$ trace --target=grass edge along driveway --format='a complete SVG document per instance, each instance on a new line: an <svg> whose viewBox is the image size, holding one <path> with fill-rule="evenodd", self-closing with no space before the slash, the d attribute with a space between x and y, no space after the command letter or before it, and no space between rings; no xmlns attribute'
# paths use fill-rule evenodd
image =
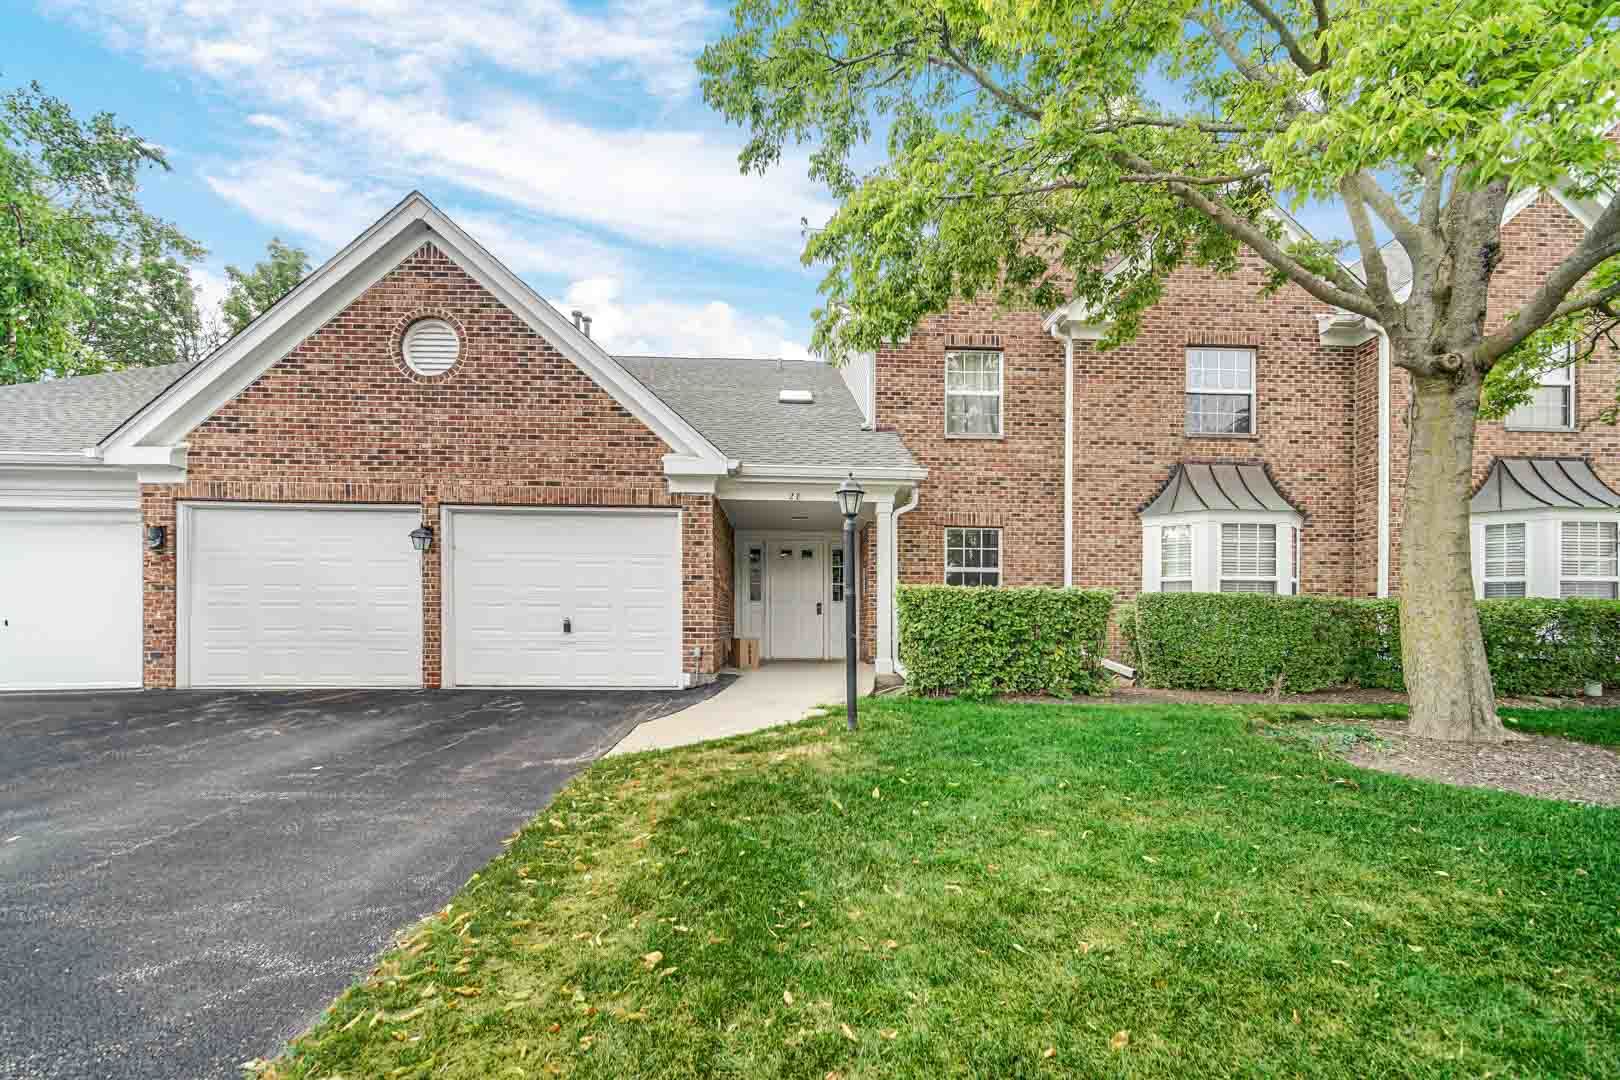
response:
<svg viewBox="0 0 1620 1080"><path fill-rule="evenodd" d="M269 1077L826 1077L1282 1075L1615 1075L1620 1068L1620 812L1367 773L1252 731L1264 707L1058 705L888 699L865 703L858 735L831 718L706 746L607 760L584 772L442 911L417 926L262 1075Z"/></svg>

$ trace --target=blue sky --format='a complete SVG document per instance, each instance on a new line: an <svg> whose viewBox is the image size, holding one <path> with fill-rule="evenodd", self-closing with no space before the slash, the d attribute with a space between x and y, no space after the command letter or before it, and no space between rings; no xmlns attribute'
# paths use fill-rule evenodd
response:
<svg viewBox="0 0 1620 1080"><path fill-rule="evenodd" d="M47 0L4 17L11 43L0 86L35 80L83 114L106 109L167 151L173 172L148 175L142 199L210 249L198 276L206 298L218 297L226 264L251 265L273 235L301 245L320 263L412 188L422 190L555 304L588 309L598 337L616 352L804 356L818 273L798 265L802 218L818 225L833 209L825 192L806 179L803 157L786 160L765 177L739 175L735 158L743 133L726 125L701 102L693 59L728 24L722 0L622 0L589 6L574 0L460 0L452 5L379 0Z"/></svg>
<svg viewBox="0 0 1620 1080"><path fill-rule="evenodd" d="M832 203L806 179L802 160L789 161L766 177L738 175L735 156L742 137L701 104L692 59L726 25L723 8L679 0L585 6L562 0L464 0L452 6L396 0L254 0L54 0L4 17L11 44L0 85L36 80L84 115L104 108L167 151L173 172L147 174L142 201L209 247L199 275L206 294L220 290L225 264L250 265L273 235L302 245L318 264L414 187L422 190L553 302L589 309L597 334L613 350L803 356L818 275L798 265L802 218L824 221Z"/></svg>

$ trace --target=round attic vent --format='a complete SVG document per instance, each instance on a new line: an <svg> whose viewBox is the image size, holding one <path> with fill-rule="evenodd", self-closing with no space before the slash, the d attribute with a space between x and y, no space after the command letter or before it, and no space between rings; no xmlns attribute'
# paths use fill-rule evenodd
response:
<svg viewBox="0 0 1620 1080"><path fill-rule="evenodd" d="M423 319L410 326L403 338L402 351L406 363L414 372L426 376L437 376L449 370L459 358L460 342L455 329L448 323L439 319Z"/></svg>

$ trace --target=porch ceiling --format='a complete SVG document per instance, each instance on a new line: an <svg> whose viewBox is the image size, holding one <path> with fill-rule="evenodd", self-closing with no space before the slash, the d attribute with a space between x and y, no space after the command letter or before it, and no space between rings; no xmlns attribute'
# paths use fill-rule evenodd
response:
<svg viewBox="0 0 1620 1080"><path fill-rule="evenodd" d="M841 530L843 518L834 502L722 499L722 504L735 530L750 531L814 531ZM872 519L870 506L863 508L857 521L864 523Z"/></svg>

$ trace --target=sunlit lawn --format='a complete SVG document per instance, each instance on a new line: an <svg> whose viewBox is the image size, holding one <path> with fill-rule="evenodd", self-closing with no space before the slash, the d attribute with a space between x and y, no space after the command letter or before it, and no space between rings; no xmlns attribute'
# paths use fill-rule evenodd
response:
<svg viewBox="0 0 1620 1080"><path fill-rule="evenodd" d="M403 944L271 1068L269 1075L323 1077L888 1077L1118 1075L1620 1075L1620 812L1430 784L1359 770L1248 729L1263 708L1001 705L897 699L867 703L855 737L836 718L709 747L602 761L578 778L440 915L402 935Z"/></svg>

